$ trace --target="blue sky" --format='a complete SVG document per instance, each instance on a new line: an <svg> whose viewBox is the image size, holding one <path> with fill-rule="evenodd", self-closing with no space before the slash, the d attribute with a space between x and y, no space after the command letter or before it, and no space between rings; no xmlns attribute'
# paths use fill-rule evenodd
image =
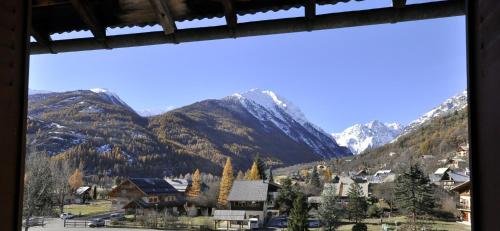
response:
<svg viewBox="0 0 500 231"><path fill-rule="evenodd" d="M170 45L162 45L121 49L32 56L30 62L30 88L54 91L62 91L100 87L110 89L136 110L150 109L159 110L187 105L205 99L215 99L254 88L269 89L293 102L302 109L308 119L328 132L337 132L355 123L363 123L376 119L387 122L408 123L441 102L465 89L466 83L465 17L453 17L443 19L298 33ZM365 3L347 4L318 8L319 13L385 6L389 1L368 1ZM210 21L199 21L179 23L179 28L206 25L212 23L224 24L222 18ZM274 13L271 17L300 16L304 10ZM257 15L241 18L240 21L258 20L270 16ZM109 30L110 35L125 32ZM70 35L60 35L53 38L63 38ZM146 30L159 29L155 27Z"/></svg>

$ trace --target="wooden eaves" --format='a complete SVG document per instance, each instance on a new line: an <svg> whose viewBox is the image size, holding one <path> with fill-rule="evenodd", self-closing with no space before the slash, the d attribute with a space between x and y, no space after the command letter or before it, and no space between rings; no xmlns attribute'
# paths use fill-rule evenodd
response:
<svg viewBox="0 0 500 231"><path fill-rule="evenodd" d="M112 48L119 48L163 44L172 44L208 40L288 33L329 29L371 25L438 18L465 15L465 0L452 0L406 5L402 7L392 7L364 10L316 15L315 10L314 0L308 0L308 4L306 4L304 17L289 18L242 23L236 23L236 15L230 6L224 6L227 26L219 26L176 30L172 33L172 21L165 20L162 24L164 31L108 36L106 38L106 47L96 38L86 38L52 41L49 47L40 42L31 43L31 54L38 54L66 52ZM231 0L219 0L229 5ZM170 27L165 24L170 23Z"/></svg>

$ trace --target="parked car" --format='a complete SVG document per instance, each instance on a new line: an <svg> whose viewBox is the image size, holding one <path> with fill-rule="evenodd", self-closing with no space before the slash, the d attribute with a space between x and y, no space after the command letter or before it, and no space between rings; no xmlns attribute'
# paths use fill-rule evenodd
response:
<svg viewBox="0 0 500 231"><path fill-rule="evenodd" d="M89 220L88 225L88 226L93 228L94 227L101 227L105 226L105 220L100 218L97 218Z"/></svg>
<svg viewBox="0 0 500 231"><path fill-rule="evenodd" d="M60 218L63 219L71 219L75 217L75 215L71 213L62 213L61 215L60 213Z"/></svg>
<svg viewBox="0 0 500 231"><path fill-rule="evenodd" d="M321 226L320 221L316 220L309 220L308 223L308 227L311 228L319 228Z"/></svg>
<svg viewBox="0 0 500 231"><path fill-rule="evenodd" d="M114 213L110 215L110 220L115 221L120 221L125 219L124 214L122 213Z"/></svg>

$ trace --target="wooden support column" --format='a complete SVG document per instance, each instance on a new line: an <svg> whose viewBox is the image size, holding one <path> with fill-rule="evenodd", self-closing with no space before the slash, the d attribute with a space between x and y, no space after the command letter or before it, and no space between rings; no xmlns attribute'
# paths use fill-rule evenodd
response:
<svg viewBox="0 0 500 231"><path fill-rule="evenodd" d="M77 11L81 18L89 28L93 35L93 36L99 40L104 40L106 36L105 28L102 25L96 16L94 11L91 7L88 2L88 0L70 0L71 4L72 4L74 9Z"/></svg>
<svg viewBox="0 0 500 231"><path fill-rule="evenodd" d="M31 0L2 0L0 3L0 112L0 146L1 150L0 159L0 182L2 182L2 187L0 187L0 197L2 202L0 231L21 230L22 202L24 173L26 120L27 91L28 85L29 38L28 25L30 21L30 8Z"/></svg>
<svg viewBox="0 0 500 231"><path fill-rule="evenodd" d="M470 153L472 196L472 230L499 230L499 219L498 212L500 208L500 169L498 165L500 161L500 156L497 150L500 137L500 38L500 29L498 22L500 22L500 0L469 0L467 4L467 12L466 16L467 30L468 88Z"/></svg>
<svg viewBox="0 0 500 231"><path fill-rule="evenodd" d="M168 35L174 33L177 28L176 27L174 19L173 19L168 6L165 0L149 0L150 3L158 18L159 23L162 27L165 34L166 35Z"/></svg>

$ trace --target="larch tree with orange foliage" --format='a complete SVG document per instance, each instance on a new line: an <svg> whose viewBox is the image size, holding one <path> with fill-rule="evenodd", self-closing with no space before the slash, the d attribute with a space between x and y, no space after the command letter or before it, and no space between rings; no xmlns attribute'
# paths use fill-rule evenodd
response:
<svg viewBox="0 0 500 231"><path fill-rule="evenodd" d="M234 178L232 165L231 160L232 159L228 158L224 167L221 179L220 188L218 199L218 202L219 206L223 207L227 206L227 198L231 190Z"/></svg>
<svg viewBox="0 0 500 231"><path fill-rule="evenodd" d="M83 186L83 175L79 168L75 169L74 173L69 177L68 181L70 186L73 191L77 189L82 186Z"/></svg>
<svg viewBox="0 0 500 231"><path fill-rule="evenodd" d="M261 176L259 172L258 166L256 162L253 162L253 164L250 170L248 175L247 176L247 180L261 180Z"/></svg>
<svg viewBox="0 0 500 231"><path fill-rule="evenodd" d="M187 194L188 197L197 197L201 194L202 180L200 171L197 168L196 170L192 176L192 182Z"/></svg>

